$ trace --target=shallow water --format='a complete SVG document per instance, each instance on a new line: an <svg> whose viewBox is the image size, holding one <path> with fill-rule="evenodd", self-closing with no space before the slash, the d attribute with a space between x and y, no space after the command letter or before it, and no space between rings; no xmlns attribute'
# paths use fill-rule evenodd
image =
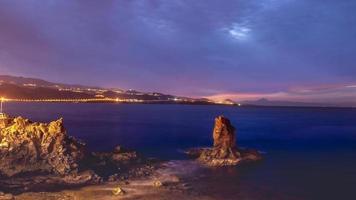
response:
<svg viewBox="0 0 356 200"><path fill-rule="evenodd" d="M316 108L271 108L208 106L174 105L138 105L116 104L64 104L26 103L22 104L8 103L5 106L7 114L25 116L35 121L49 121L63 116L69 134L81 139L86 142L91 150L110 150L117 144L138 150L147 156L153 156L169 160L180 160L172 163L172 167L183 171L184 178L191 186L193 191L198 195L206 195L219 199L356 199L354 188L356 184L356 109ZM237 130L238 146L255 148L266 153L264 161L256 164L217 169L196 168L194 163L185 161L186 157L180 152L186 148L200 146L210 146L214 117L221 114L231 119Z"/></svg>

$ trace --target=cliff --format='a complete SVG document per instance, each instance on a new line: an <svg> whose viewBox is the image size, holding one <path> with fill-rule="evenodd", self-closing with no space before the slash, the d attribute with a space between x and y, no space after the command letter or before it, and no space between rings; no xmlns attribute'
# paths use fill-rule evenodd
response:
<svg viewBox="0 0 356 200"><path fill-rule="evenodd" d="M79 186L99 183L106 180L114 181L134 177L145 176L153 172L154 164L151 160L145 159L134 151L127 150L118 146L111 152L88 152L85 144L72 137L67 134L63 124L63 118L49 123L30 122L30 120L20 117L12 118L4 114L0 119L0 191L15 192L36 191L39 189L44 191L49 190L55 190L61 188L71 188L74 186Z"/></svg>
<svg viewBox="0 0 356 200"><path fill-rule="evenodd" d="M0 129L0 173L8 177L13 176L18 174L40 172L53 173L60 175L64 175L78 170L79 163L84 157L84 149L85 145L79 142L75 139L67 135L63 125L63 120L61 119L52 122L48 124L44 123L34 123L21 117L12 118L8 117L1 119Z"/></svg>

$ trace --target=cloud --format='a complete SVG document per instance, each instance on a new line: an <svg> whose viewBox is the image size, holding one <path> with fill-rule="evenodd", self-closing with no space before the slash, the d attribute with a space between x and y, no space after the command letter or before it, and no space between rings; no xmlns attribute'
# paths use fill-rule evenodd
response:
<svg viewBox="0 0 356 200"><path fill-rule="evenodd" d="M235 23L232 26L226 30L230 35L233 38L237 40L242 41L248 39L249 35L251 31L251 29L242 25Z"/></svg>
<svg viewBox="0 0 356 200"><path fill-rule="evenodd" d="M69 1L52 0L48 1L28 1L20 3L12 0L1 0L0 8L0 73L37 77L58 82L77 83L112 87L131 88L147 91L157 91L181 95L204 96L238 91L251 94L277 94L302 85L313 85L354 83L356 72L354 55L356 45L353 41L356 30L356 26L350 26L355 20L356 3L351 0L340 1L274 0L227 0L223 2L208 0L191 1L187 0L118 1L114 0L96 1L73 0ZM302 92L307 93L308 88Z"/></svg>
<svg viewBox="0 0 356 200"><path fill-rule="evenodd" d="M322 85L320 86L306 87L292 88L288 90L279 92L263 93L246 93L240 92L226 93L222 93L209 96L206 96L206 98L210 98L216 100L232 99L240 102L250 100L257 100L262 98L266 98L270 100L281 101L290 101L311 102L318 103L333 104L351 106L356 106L356 89L355 85Z"/></svg>

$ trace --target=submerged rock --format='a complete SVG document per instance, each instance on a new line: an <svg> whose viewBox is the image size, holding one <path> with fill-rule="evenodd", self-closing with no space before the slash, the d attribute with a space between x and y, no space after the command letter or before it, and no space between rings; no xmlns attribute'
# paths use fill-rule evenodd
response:
<svg viewBox="0 0 356 200"><path fill-rule="evenodd" d="M40 172L51 173L55 173L59 175L64 175L78 171L79 163L84 157L84 145L73 138L67 135L63 125L63 120L61 119L52 122L48 124L44 123L34 123L21 117L4 119L0 131L0 174L4 175L8 177L26 173Z"/></svg>
<svg viewBox="0 0 356 200"><path fill-rule="evenodd" d="M93 152L86 160L86 165L88 166L101 176L104 177L108 177L108 181L113 181L125 179L138 175L138 176L145 175L139 172L145 173L149 171L149 169L146 170L146 165L150 166L148 160L144 159L135 151L128 150L121 147L122 146L118 146L111 152Z"/></svg>
<svg viewBox="0 0 356 200"><path fill-rule="evenodd" d="M239 149L236 144L236 130L231 124L230 120L222 116L220 116L215 119L215 124L213 132L213 138L214 142L213 144L213 148L197 148L188 150L187 154L193 157L196 157L201 162L207 165L212 166L221 166L236 165L243 161L256 161L262 158L258 151L251 150L247 150Z"/></svg>

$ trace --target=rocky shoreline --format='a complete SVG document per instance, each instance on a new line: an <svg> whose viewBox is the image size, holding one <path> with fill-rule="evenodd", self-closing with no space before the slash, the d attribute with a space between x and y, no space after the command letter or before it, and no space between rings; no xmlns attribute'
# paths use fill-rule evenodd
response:
<svg viewBox="0 0 356 200"><path fill-rule="evenodd" d="M17 194L29 191L44 191L78 187L102 183L108 181L122 180L135 177L141 177L150 175L153 171L157 163L155 160L144 158L134 151L127 150L118 146L111 152L89 152L84 143L68 135L64 127L62 119L48 123L37 123L21 117L12 118L7 115L0 120L0 190Z"/></svg>
<svg viewBox="0 0 356 200"><path fill-rule="evenodd" d="M88 151L86 144L67 134L62 119L47 123L32 122L27 119L20 117L12 118L4 114L0 121L0 192L0 200L7 199L32 199L48 199L78 199L76 195L81 195L80 191L86 188L99 188L106 191L110 187L111 193L105 194L109 200L111 196L121 196L130 197L129 193L135 194L135 192L127 192L125 188L140 188L143 184L150 188L159 188L166 185L167 196L174 187L180 191L186 189L180 178L172 173L162 173L165 164L155 159L145 158L138 153L118 146L111 152L92 152ZM242 150L237 148L235 130L228 119L221 116L216 119L213 135L214 143L213 148L198 148L187 150L188 155L195 158L204 165L212 167L235 165L248 161L259 161L262 157L257 151L249 150ZM62 198L49 197L58 194ZM63 193L68 190L73 193ZM132 183L139 184L134 187ZM64 198L65 194L69 198Z"/></svg>

